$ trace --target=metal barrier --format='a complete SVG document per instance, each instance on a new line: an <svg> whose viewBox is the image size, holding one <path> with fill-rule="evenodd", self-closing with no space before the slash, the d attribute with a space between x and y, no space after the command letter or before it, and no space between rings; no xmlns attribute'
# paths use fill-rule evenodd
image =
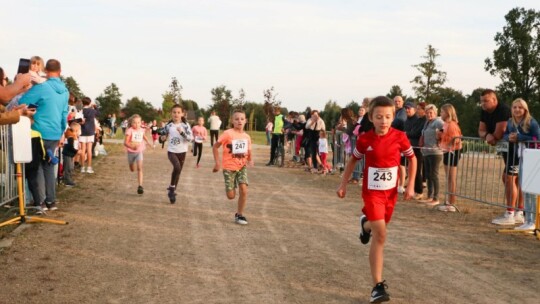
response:
<svg viewBox="0 0 540 304"><path fill-rule="evenodd" d="M10 134L9 125L1 125L0 128L0 206L10 203L18 199L16 172L16 168L13 162L12 151L12 140Z"/></svg>

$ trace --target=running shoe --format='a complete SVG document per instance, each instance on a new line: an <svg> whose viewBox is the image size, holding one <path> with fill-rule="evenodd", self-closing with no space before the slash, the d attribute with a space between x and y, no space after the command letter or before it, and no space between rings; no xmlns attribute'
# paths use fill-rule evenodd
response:
<svg viewBox="0 0 540 304"><path fill-rule="evenodd" d="M137 191L138 194L143 194L144 192L144 190L142 186L138 186Z"/></svg>
<svg viewBox="0 0 540 304"><path fill-rule="evenodd" d="M385 291L388 287L385 281L380 282L376 284L376 285L373 289L371 294L370 303L380 303L390 301L390 295Z"/></svg>
<svg viewBox="0 0 540 304"><path fill-rule="evenodd" d="M236 213L235 216L235 223L242 225L247 225L248 223L247 219L243 215L239 214Z"/></svg>
<svg viewBox="0 0 540 304"><path fill-rule="evenodd" d="M167 188L168 192L168 197L171 204L175 204L176 200L176 198L175 187L169 187Z"/></svg>
<svg viewBox="0 0 540 304"><path fill-rule="evenodd" d="M371 233L366 231L364 228L364 224L368 221L366 216L364 215L362 215L360 219L361 231L359 237L360 240L362 244L368 244L370 240L371 234Z"/></svg>

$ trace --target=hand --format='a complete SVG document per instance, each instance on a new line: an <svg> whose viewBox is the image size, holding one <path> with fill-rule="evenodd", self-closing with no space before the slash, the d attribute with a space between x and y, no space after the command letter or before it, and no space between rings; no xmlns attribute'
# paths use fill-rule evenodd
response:
<svg viewBox="0 0 540 304"><path fill-rule="evenodd" d="M497 142L497 141L494 136L490 133L486 135L486 142L491 145L494 146Z"/></svg>
<svg viewBox="0 0 540 304"><path fill-rule="evenodd" d="M220 169L220 165L219 164L215 164L215 165L212 171L214 173L218 172Z"/></svg>
<svg viewBox="0 0 540 304"><path fill-rule="evenodd" d="M404 194L404 199L407 200L412 199L414 196L414 187L408 186L406 189L405 193Z"/></svg>
<svg viewBox="0 0 540 304"><path fill-rule="evenodd" d="M514 133L510 133L509 136L509 142L511 142L516 143L518 138L517 135L517 133L513 132Z"/></svg>
<svg viewBox="0 0 540 304"><path fill-rule="evenodd" d="M336 192L338 197L340 198L344 198L346 194L346 185L340 185Z"/></svg>
<svg viewBox="0 0 540 304"><path fill-rule="evenodd" d="M249 168L250 167L254 167L254 161L252 160L248 160L247 164Z"/></svg>
<svg viewBox="0 0 540 304"><path fill-rule="evenodd" d="M25 73L27 74L17 74L14 84L15 84L21 87L24 91L28 90L31 86L31 77L30 73Z"/></svg>
<svg viewBox="0 0 540 304"><path fill-rule="evenodd" d="M131 142L130 145L131 149L136 150L138 148L139 144L140 143Z"/></svg>
<svg viewBox="0 0 540 304"><path fill-rule="evenodd" d="M177 131L180 133L184 133L184 129L183 126L179 125L181 126L177 127Z"/></svg>

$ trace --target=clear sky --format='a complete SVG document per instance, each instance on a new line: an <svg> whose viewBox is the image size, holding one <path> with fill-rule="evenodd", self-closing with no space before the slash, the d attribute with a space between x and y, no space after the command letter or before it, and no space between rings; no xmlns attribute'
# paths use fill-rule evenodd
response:
<svg viewBox="0 0 540 304"><path fill-rule="evenodd" d="M225 0L221 1L195 0L99 0L95 1L49 0L0 1L0 64L11 78L16 71L18 58L38 55L45 59L55 58L61 60L64 76L74 76L84 93L93 99L113 82L119 87L123 101L136 96L159 107L172 77L177 77L183 88L183 98L196 100L203 108L211 103L210 89L224 84L236 97L240 89L245 89L247 101L263 102L263 90L273 86L284 106L291 110L303 110L308 106L321 109L330 98L343 106L352 100L361 101L362 97L388 94L392 85L399 85L408 95L413 93L410 81L419 73L411 66L421 62L429 43L440 52L438 63L449 77L446 85L469 95L476 87L495 87L499 80L484 71L484 61L495 49L494 37L505 25L504 15L515 6L540 10L540 1L536 0L400 1L327 0Z"/></svg>

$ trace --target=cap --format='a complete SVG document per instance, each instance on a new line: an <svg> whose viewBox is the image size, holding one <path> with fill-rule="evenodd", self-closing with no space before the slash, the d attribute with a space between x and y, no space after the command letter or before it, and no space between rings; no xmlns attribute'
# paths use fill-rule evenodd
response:
<svg viewBox="0 0 540 304"><path fill-rule="evenodd" d="M404 108L414 108L416 107L414 103L409 101L405 103Z"/></svg>

